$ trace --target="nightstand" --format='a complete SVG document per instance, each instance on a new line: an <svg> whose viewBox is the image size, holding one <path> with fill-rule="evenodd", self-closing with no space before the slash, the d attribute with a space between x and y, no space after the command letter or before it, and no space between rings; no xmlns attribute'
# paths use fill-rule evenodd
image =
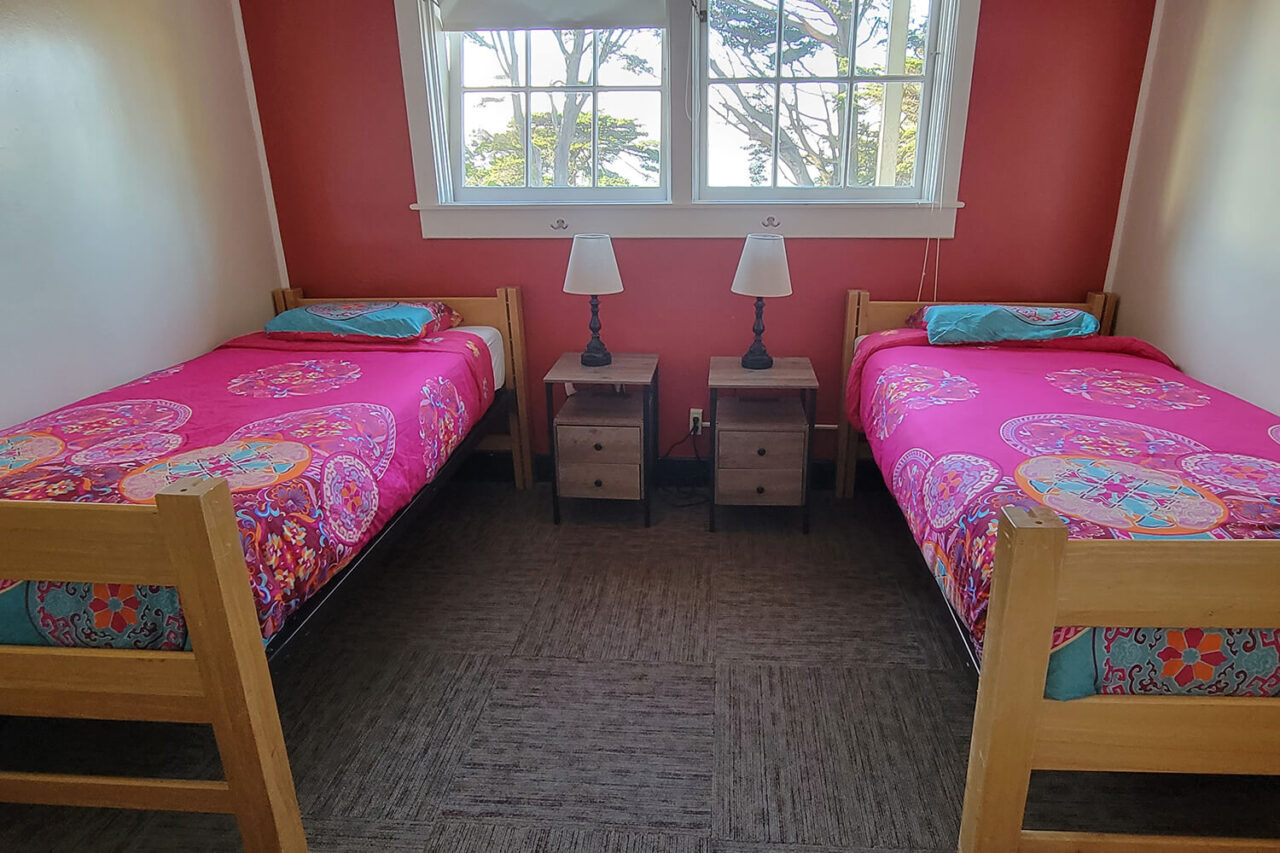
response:
<svg viewBox="0 0 1280 853"><path fill-rule="evenodd" d="M653 473L657 452L658 398L658 355L613 353L611 364L601 367L582 366L579 352L564 353L544 377L553 474L552 489L554 523L560 523L560 497L567 497L641 501L643 505L645 527L650 526ZM555 387L567 383L578 386L598 386L569 395L558 412L555 407Z"/></svg>
<svg viewBox="0 0 1280 853"><path fill-rule="evenodd" d="M709 520L711 533L716 531L716 506L729 505L801 506L803 530L809 532L808 485L818 381L808 358L775 358L772 368L757 370L743 369L738 357L712 357L709 371L712 479L712 497ZM719 392L725 390L750 393L731 395L720 400ZM759 392L797 392L762 396Z"/></svg>

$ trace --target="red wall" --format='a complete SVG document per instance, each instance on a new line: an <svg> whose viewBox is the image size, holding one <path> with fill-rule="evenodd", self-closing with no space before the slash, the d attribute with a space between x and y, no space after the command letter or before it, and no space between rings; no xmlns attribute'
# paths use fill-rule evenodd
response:
<svg viewBox="0 0 1280 853"><path fill-rule="evenodd" d="M561 351L580 349L586 340L587 301L561 293L570 240L424 240L410 203L416 200L392 0L240 0L290 281L313 295L489 295L497 285L524 286L536 447L546 447L540 378ZM983 0L961 179L956 235L941 246L940 299L1075 300L1103 283L1155 0L1045 2ZM750 341L751 301L728 292L742 240L716 239L617 239L614 245L627 291L602 299L603 338L613 351L654 351L662 355L662 447L684 434L689 406L705 406L707 357L740 354ZM915 298L925 244L915 239L789 239L788 246L794 296L768 302L766 342L774 355L808 355L821 381L819 420L836 421L844 290L868 288L875 298Z"/></svg>

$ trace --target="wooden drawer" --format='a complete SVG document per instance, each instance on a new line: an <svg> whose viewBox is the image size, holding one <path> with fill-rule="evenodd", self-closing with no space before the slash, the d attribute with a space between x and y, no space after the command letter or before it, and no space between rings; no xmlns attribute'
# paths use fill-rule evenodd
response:
<svg viewBox="0 0 1280 853"><path fill-rule="evenodd" d="M641 463L641 432L639 428L596 426L575 426L561 425L556 427L558 459L566 463L627 463L637 465Z"/></svg>
<svg viewBox="0 0 1280 853"><path fill-rule="evenodd" d="M802 469L805 463L805 433L797 431L735 431L723 431L717 438L717 465L724 469L747 468L785 468Z"/></svg>
<svg viewBox="0 0 1280 853"><path fill-rule="evenodd" d="M560 495L566 497L577 497L639 500L642 496L641 489L640 466L635 464L579 463L565 462L558 464L558 486Z"/></svg>
<svg viewBox="0 0 1280 853"><path fill-rule="evenodd" d="M715 500L716 504L743 505L784 505L795 506L803 504L803 469L801 465L790 469L775 469L761 468L755 469L721 468L716 471L716 489Z"/></svg>

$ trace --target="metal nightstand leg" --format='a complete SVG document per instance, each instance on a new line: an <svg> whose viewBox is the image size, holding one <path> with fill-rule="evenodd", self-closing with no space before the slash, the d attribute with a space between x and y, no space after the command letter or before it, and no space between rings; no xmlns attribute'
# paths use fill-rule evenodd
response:
<svg viewBox="0 0 1280 853"><path fill-rule="evenodd" d="M653 436L657 429L656 407L657 373L655 368L653 383L643 387L643 404L645 441L642 449L644 465L642 486L643 490L642 500L643 506L644 525L647 529L651 524L651 513L654 471Z"/></svg>
<svg viewBox="0 0 1280 853"><path fill-rule="evenodd" d="M803 477L804 485L802 511L802 532L807 535L810 530L810 478L812 466L816 400L817 390L810 390L803 395L807 417L807 424L808 432L806 444L807 449Z"/></svg>
<svg viewBox="0 0 1280 853"><path fill-rule="evenodd" d="M710 393L709 418L708 422L711 428L709 444L710 486L709 515L709 532L716 533L716 448L718 427L717 412L718 392L716 388L712 387Z"/></svg>
<svg viewBox="0 0 1280 853"><path fill-rule="evenodd" d="M553 515L553 523L559 525L561 518L558 485L558 470L556 460L556 444L554 398L554 383L544 383L546 394L546 406L551 469L551 480Z"/></svg>

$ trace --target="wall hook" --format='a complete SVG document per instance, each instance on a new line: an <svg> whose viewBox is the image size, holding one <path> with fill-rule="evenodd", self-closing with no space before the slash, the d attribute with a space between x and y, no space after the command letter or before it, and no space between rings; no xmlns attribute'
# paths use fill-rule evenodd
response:
<svg viewBox="0 0 1280 853"><path fill-rule="evenodd" d="M564 230L568 228L567 222L562 218L558 218L552 222L550 226L552 230Z"/></svg>
<svg viewBox="0 0 1280 853"><path fill-rule="evenodd" d="M761 226L768 228L776 228L781 225L781 221L771 215L761 221Z"/></svg>

